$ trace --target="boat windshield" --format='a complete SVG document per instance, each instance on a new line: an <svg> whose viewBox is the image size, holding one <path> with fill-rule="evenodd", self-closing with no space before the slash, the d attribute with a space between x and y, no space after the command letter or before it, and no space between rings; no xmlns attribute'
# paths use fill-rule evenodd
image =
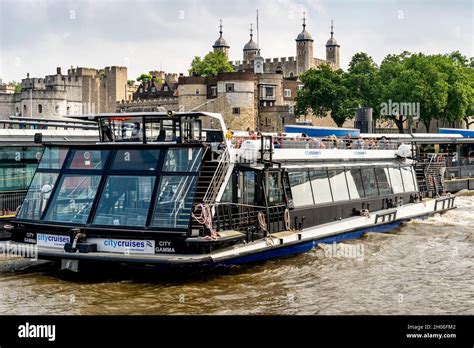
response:
<svg viewBox="0 0 474 348"><path fill-rule="evenodd" d="M82 148L46 148L42 159L17 217L24 220L37 220L52 223L62 223L97 226L150 227L168 230L187 229L189 225L199 172L204 150L202 146L195 145L191 147L133 148L86 149Z"/></svg>

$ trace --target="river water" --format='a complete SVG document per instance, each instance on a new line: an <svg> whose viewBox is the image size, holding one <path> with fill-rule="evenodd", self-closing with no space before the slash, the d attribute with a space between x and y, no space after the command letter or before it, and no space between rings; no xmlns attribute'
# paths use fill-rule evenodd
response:
<svg viewBox="0 0 474 348"><path fill-rule="evenodd" d="M48 264L20 259L0 259L0 314L230 314L474 314L474 193L465 193L456 198L458 209L423 220L412 221L386 234L370 233L359 239L315 249L308 253L284 259L212 272L200 273L162 279L153 273L138 274L90 275L81 274L65 277Z"/></svg>

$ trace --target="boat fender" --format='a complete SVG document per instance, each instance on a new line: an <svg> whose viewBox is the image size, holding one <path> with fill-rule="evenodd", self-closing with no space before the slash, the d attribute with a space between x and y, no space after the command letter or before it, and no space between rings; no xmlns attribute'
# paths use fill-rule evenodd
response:
<svg viewBox="0 0 474 348"><path fill-rule="evenodd" d="M289 209L285 209L284 215L284 219L286 230L290 231L289 230L291 229L290 220L290 213Z"/></svg>
<svg viewBox="0 0 474 348"><path fill-rule="evenodd" d="M267 225L265 217L266 216L262 213L264 212L258 212L258 220L260 228L264 231L267 231Z"/></svg>
<svg viewBox="0 0 474 348"><path fill-rule="evenodd" d="M368 209L362 209L360 212L360 216L370 217L370 213Z"/></svg>

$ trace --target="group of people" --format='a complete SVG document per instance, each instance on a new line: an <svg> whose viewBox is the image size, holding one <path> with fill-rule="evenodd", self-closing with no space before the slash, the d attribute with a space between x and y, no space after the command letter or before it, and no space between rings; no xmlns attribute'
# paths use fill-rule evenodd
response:
<svg viewBox="0 0 474 348"><path fill-rule="evenodd" d="M294 137L288 137L286 133L278 132L276 136L273 137L273 144L274 148L302 148L300 147L319 149L333 148L342 149L389 149L389 141L384 135L380 139L372 138L363 138L359 135L358 137L354 138L348 134L343 138L339 138L334 135L323 137L325 138L313 138L304 133ZM256 140L262 138L262 133L254 131L247 127L247 135L239 136L235 136L234 132L229 129L226 134L226 138L228 141L232 141L235 147L239 148L244 140Z"/></svg>

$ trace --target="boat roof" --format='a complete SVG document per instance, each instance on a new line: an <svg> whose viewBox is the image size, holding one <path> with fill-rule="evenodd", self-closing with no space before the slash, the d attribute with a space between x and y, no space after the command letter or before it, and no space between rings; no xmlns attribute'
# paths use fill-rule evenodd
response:
<svg viewBox="0 0 474 348"><path fill-rule="evenodd" d="M130 112L128 113L96 113L77 115L68 115L67 118L90 120L96 120L100 118L110 118L133 117L167 118L174 117L193 117L206 116L221 120L222 120L222 116L218 113L202 112Z"/></svg>

